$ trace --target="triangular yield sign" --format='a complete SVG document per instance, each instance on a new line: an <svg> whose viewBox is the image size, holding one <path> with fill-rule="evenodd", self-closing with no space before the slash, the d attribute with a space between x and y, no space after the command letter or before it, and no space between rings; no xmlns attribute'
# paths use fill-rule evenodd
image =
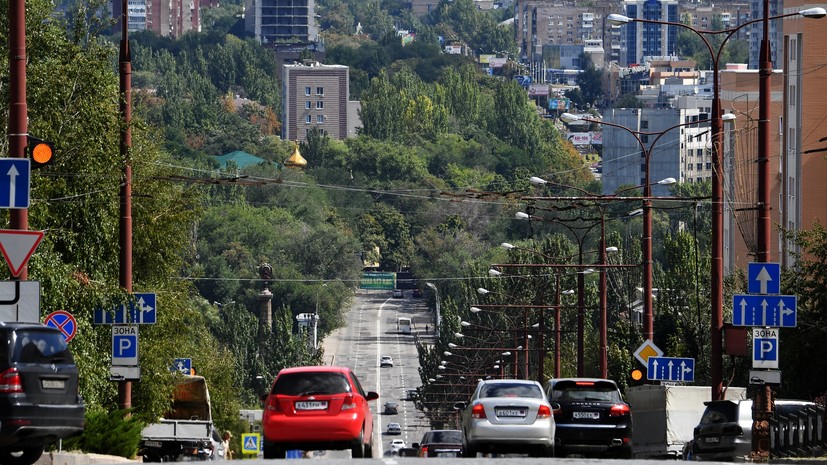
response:
<svg viewBox="0 0 827 465"><path fill-rule="evenodd" d="M17 277L25 266L44 236L44 231L15 230L0 230L0 249L10 269L13 276Z"/></svg>

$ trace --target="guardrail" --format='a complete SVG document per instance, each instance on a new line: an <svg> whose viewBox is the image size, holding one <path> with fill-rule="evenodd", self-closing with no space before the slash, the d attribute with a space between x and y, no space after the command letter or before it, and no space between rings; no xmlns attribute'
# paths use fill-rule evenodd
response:
<svg viewBox="0 0 827 465"><path fill-rule="evenodd" d="M770 421L770 452L772 458L801 457L809 457L824 456L827 452L827 446L825 434L825 408L821 406L803 408L799 411L784 415L780 414L775 415Z"/></svg>

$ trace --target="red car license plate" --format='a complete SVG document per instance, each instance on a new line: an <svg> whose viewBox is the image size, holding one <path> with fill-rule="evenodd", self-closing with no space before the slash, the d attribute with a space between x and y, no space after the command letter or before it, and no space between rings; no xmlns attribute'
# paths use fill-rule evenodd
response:
<svg viewBox="0 0 827 465"><path fill-rule="evenodd" d="M327 401L300 401L295 403L296 410L322 410L327 409L328 405Z"/></svg>

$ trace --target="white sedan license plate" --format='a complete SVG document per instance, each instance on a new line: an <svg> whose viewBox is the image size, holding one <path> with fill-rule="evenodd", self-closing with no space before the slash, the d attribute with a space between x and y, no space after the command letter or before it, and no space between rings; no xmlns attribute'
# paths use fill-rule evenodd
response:
<svg viewBox="0 0 827 465"><path fill-rule="evenodd" d="M525 417L525 410L517 409L497 409L496 413L498 417Z"/></svg>
<svg viewBox="0 0 827 465"><path fill-rule="evenodd" d="M327 401L300 401L295 403L296 410L322 410L327 409L328 405Z"/></svg>
<svg viewBox="0 0 827 465"><path fill-rule="evenodd" d="M576 419L591 419L595 420L599 419L599 412L579 412L575 411L577 412L573 412L573 418Z"/></svg>
<svg viewBox="0 0 827 465"><path fill-rule="evenodd" d="M43 379L41 381L43 389L65 389L65 380Z"/></svg>

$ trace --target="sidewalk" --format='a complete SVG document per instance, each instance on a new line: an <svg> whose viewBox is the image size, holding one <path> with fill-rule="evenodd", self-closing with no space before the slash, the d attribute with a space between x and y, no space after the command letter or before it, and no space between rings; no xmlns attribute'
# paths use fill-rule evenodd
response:
<svg viewBox="0 0 827 465"><path fill-rule="evenodd" d="M88 454L80 452L60 452L55 451L51 452L45 452L33 465L105 465L124 463L138 463L142 462L141 457L134 460L127 459L123 457L98 454Z"/></svg>

